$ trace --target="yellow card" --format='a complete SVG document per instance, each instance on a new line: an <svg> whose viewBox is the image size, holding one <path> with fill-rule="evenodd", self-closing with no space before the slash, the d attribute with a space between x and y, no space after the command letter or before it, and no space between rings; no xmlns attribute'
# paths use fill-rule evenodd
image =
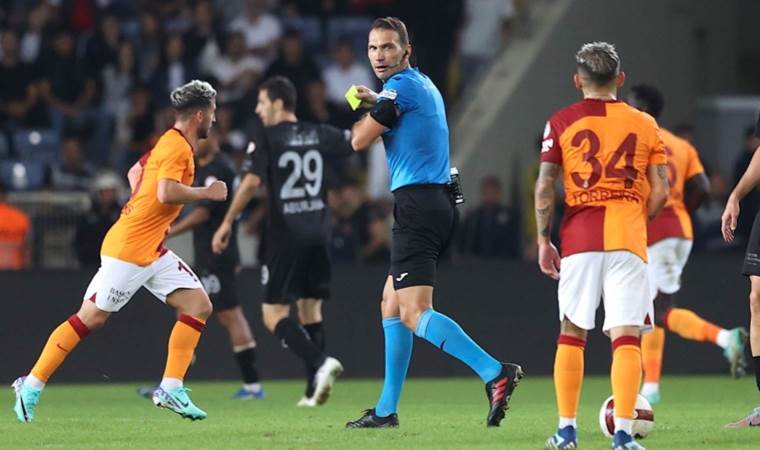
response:
<svg viewBox="0 0 760 450"><path fill-rule="evenodd" d="M347 101L352 110L356 110L359 106L361 104L361 100L357 97L358 91L356 86L352 85L348 90L345 95Z"/></svg>

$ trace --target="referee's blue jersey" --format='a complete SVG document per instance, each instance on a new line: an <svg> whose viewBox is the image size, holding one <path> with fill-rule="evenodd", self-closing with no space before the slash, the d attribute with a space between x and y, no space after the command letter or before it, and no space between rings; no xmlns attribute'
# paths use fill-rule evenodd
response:
<svg viewBox="0 0 760 450"><path fill-rule="evenodd" d="M449 180L449 134L444 105L440 92L428 77L414 68L408 68L394 75L384 83L383 89L377 101L393 101L400 113L399 119L394 126L383 134L390 176L391 192L408 185L431 184L446 184Z"/></svg>

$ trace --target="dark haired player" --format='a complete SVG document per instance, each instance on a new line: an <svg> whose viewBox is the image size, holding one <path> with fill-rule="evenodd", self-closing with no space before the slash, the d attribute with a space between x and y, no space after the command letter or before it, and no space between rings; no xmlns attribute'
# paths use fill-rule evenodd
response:
<svg viewBox="0 0 760 450"><path fill-rule="evenodd" d="M428 77L410 66L409 60L412 50L404 23L395 17L375 19L369 32L368 56L376 76L384 82L383 90L378 94L363 86L358 88L358 96L364 107L372 108L353 128L352 145L355 150L362 150L380 136L384 140L393 194L395 199L390 272L385 281L381 306L385 339L385 381L379 401L374 408L366 410L363 416L346 424L348 428L398 427L397 408L410 360L413 342L413 333L468 365L483 380L489 407L486 424L498 427L504 416L512 393L523 375L520 365L500 363L473 341L455 321L433 309L433 293L438 259L449 244L455 223L454 202L450 188L449 145L448 128L442 96Z"/></svg>
<svg viewBox="0 0 760 450"><path fill-rule="evenodd" d="M325 353L325 334L321 309L322 301L329 298L330 266L327 251L329 225L325 181L325 166L327 157L352 154L349 142L350 133L330 126L299 121L295 115L296 89L287 78L277 76L265 80L259 88L256 112L265 128L253 138L248 148L248 158L243 167L244 175L225 217L213 237L212 249L219 254L229 245L234 221L261 185L266 185L268 197L268 228L265 258L261 273L264 292L262 310L265 327L283 341L284 345L304 361L307 371L307 389L298 406L314 406L323 404L328 399L333 383L344 369L339 361ZM290 304L297 303L299 320L290 318Z"/></svg>

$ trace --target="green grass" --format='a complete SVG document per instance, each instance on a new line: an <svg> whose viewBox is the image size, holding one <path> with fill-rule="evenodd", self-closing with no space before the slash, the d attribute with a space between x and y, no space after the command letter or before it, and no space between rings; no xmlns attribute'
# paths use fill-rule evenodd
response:
<svg viewBox="0 0 760 450"><path fill-rule="evenodd" d="M5 413L0 420L0 449L48 448L71 449L259 449L263 448L354 449L377 448L431 449L478 448L541 449L545 440L556 428L556 416L551 379L527 377L516 391L510 412L500 429L486 429L484 425L486 406L481 384L475 379L412 379L407 384L400 412L401 428L394 430L347 430L342 427L346 420L358 417L364 408L372 406L380 387L379 380L339 381L329 403L322 408L304 409L294 407L302 392L301 382L269 382L265 384L267 399L260 401L233 401L229 397L238 386L234 383L191 383L193 400L210 414L203 422L189 422L135 395L136 384L52 385L44 392L34 424L18 424L11 410L13 399L12 390L4 389L0 396ZM643 442L650 449L743 449L760 448L760 429L726 430L722 425L738 418L760 403L752 379L736 381L722 377L683 377L667 376L662 384L663 402L655 407L656 427L652 435ZM610 447L598 428L597 413L602 401L610 392L607 378L596 377L586 380L579 415L581 448L605 449Z"/></svg>

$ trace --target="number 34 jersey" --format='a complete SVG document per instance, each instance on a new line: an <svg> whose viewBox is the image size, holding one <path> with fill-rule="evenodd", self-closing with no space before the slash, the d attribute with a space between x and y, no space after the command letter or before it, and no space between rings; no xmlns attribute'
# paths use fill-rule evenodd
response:
<svg viewBox="0 0 760 450"><path fill-rule="evenodd" d="M325 183L325 172L329 157L351 155L350 132L327 125L304 122L285 122L274 126L261 129L254 134L247 150L247 158L243 166L243 172L257 174L268 189L268 236L276 241L297 245L313 245L326 243L330 222Z"/></svg>
<svg viewBox="0 0 760 450"><path fill-rule="evenodd" d="M638 255L642 260L647 261L647 216L646 205L650 190L647 175L648 166L667 163L666 151L655 120L648 114L641 112L621 101L607 101L586 99L563 109L553 115L546 125L541 152L541 161L562 165L565 194L565 215L560 229L561 251L563 257L582 252L626 250Z"/></svg>

